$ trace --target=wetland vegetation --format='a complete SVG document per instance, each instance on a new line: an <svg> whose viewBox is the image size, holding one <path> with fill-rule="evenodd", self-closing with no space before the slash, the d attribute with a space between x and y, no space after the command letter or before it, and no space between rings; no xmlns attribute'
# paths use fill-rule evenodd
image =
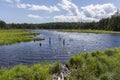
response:
<svg viewBox="0 0 120 80"><path fill-rule="evenodd" d="M1 68L0 71L0 80L51 80L53 72L54 74L56 69L57 71L55 72L59 72L58 71L60 67L58 62L57 62L53 64L49 63L46 63L36 64L32 66L22 65L18 65L14 67L10 68Z"/></svg>
<svg viewBox="0 0 120 80"><path fill-rule="evenodd" d="M29 32L26 30L12 30L14 29L6 30L5 29L3 30L4 29L0 30L0 45L5 45L14 43L25 42L35 40L43 40L39 38L35 38L33 37L37 35L37 33L33 33Z"/></svg>
<svg viewBox="0 0 120 80"><path fill-rule="evenodd" d="M114 49L109 49L100 51L96 51L89 53L87 52L78 54L70 58L70 60L68 62L69 70L71 71L71 75L70 76L71 80L119 80L120 78L120 48L112 48Z"/></svg>

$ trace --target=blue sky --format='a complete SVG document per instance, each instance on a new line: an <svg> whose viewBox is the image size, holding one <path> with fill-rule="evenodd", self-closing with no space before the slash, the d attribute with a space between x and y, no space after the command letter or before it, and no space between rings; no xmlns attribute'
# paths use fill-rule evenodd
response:
<svg viewBox="0 0 120 80"><path fill-rule="evenodd" d="M109 17L114 14L116 10L120 8L120 4L119 6L120 0L0 0L0 19L3 20L8 23L39 23L56 22L72 22L89 21L98 21L102 18L107 17Z"/></svg>

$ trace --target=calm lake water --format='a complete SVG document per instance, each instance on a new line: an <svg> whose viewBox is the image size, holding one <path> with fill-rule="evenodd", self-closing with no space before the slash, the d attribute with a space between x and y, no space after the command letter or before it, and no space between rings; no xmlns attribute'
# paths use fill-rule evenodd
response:
<svg viewBox="0 0 120 80"><path fill-rule="evenodd" d="M119 47L120 47L120 34L102 34L84 33L74 33L60 32L49 30L31 30L31 32L36 32L41 34L36 37L41 37L45 39L46 40L40 41L38 41L24 42L10 45L0 46L0 66L11 66L19 64L30 64L42 62L47 61L53 62L58 60L62 62L63 63L68 60L69 57L76 54L76 53L88 51L90 52L94 50L100 50L108 48Z"/></svg>

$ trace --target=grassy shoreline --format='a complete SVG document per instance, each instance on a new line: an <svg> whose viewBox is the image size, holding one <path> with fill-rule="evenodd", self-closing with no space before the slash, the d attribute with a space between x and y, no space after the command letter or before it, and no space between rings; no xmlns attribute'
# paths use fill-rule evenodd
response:
<svg viewBox="0 0 120 80"><path fill-rule="evenodd" d="M120 78L120 48L113 48L105 50L94 51L90 53L88 53L86 52L77 54L71 57L66 64L68 69L70 72L70 73L66 78L65 76L65 80L119 80ZM52 64L48 63L43 63L37 64L30 66L24 65L20 65L10 68L1 68L0 71L0 80L52 80L54 74L60 75L61 71L61 64L58 62Z"/></svg>
<svg viewBox="0 0 120 80"><path fill-rule="evenodd" d="M16 30L11 29L9 30L0 30L0 45L6 45L15 43L26 42L34 40L43 40L40 38L35 38L33 37L37 35L37 33L33 33L29 32L26 30L22 30L14 29Z"/></svg>
<svg viewBox="0 0 120 80"><path fill-rule="evenodd" d="M120 48L113 48L105 50L94 51L90 53L86 52L85 53L81 53L71 57L68 62L69 70L70 70L72 74L70 75L71 79L72 80L119 80L120 78Z"/></svg>
<svg viewBox="0 0 120 80"><path fill-rule="evenodd" d="M75 29L62 29L57 31L64 32L73 32L86 33L90 33L103 34L120 34L120 30L119 32L117 31L112 31L100 30L93 30L89 29L87 30Z"/></svg>

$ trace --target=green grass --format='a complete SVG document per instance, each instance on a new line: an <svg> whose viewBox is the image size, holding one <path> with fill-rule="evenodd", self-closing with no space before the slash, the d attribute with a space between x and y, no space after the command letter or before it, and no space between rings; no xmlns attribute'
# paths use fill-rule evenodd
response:
<svg viewBox="0 0 120 80"><path fill-rule="evenodd" d="M108 34L120 34L120 32L115 31L111 31L101 30L93 30L89 29L87 30L75 29L62 29L64 30L59 30L57 31L64 32L73 32L86 33L95 33L99 34L100 32L100 34L102 33L105 34L103 33Z"/></svg>
<svg viewBox="0 0 120 80"><path fill-rule="evenodd" d="M58 67L58 62L57 62L53 64L49 63L45 63L37 64L30 66L22 65L18 65L12 68L2 68L0 71L0 80L52 80L52 74L54 74L54 69L58 70L60 68L56 68Z"/></svg>
<svg viewBox="0 0 120 80"><path fill-rule="evenodd" d="M91 53L86 53L88 52L78 54L70 58L70 59L67 64L69 66L69 70L70 70L72 74L70 76L70 80L120 80L120 48L113 48L115 49L111 49L100 51L95 51Z"/></svg>
<svg viewBox="0 0 120 80"><path fill-rule="evenodd" d="M37 33L31 33L26 30L0 30L0 45L5 45L14 43L25 42L33 40L43 40L39 38L34 38L32 37L37 35Z"/></svg>

